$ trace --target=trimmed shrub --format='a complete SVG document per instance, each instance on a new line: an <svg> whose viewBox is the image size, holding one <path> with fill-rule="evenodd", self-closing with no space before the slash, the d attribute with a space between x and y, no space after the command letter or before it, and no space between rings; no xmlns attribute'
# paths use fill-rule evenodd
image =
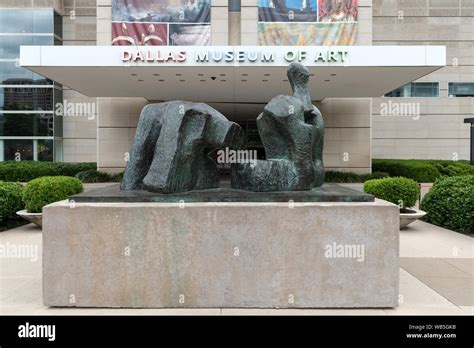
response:
<svg viewBox="0 0 474 348"><path fill-rule="evenodd" d="M400 206L401 211L405 211L406 209L414 206L419 198L420 192L420 187L418 183L411 179L400 177L396 177L392 178L387 178L370 180L365 182L364 187L365 192L373 195L377 198L385 200Z"/></svg>
<svg viewBox="0 0 474 348"><path fill-rule="evenodd" d="M395 177L403 177L412 179L418 182L434 182L440 175L438 169L431 163L408 160L373 160L372 165L372 169L375 171L380 171L389 173L390 176Z"/></svg>
<svg viewBox="0 0 474 348"><path fill-rule="evenodd" d="M98 183L113 182L112 177L112 176L106 173L100 172L96 170L90 170L82 172L76 174L75 177L78 178L81 182L86 183Z"/></svg>
<svg viewBox="0 0 474 348"><path fill-rule="evenodd" d="M65 163L53 162L31 161L6 161L4 162L0 162L0 180L26 182L44 176L74 176L80 172L92 169L96 169L96 163Z"/></svg>
<svg viewBox="0 0 474 348"><path fill-rule="evenodd" d="M33 213L41 213L43 206L66 199L70 196L79 193L83 191L83 184L76 178L64 176L50 176L35 179L31 181L26 185L23 196L27 211Z"/></svg>
<svg viewBox="0 0 474 348"><path fill-rule="evenodd" d="M389 175L388 173L378 172L374 172L371 174L358 174L350 172L342 172L328 171L325 175L325 182L332 183L362 183L368 180L388 177Z"/></svg>
<svg viewBox="0 0 474 348"><path fill-rule="evenodd" d="M424 197L421 203L420 208L428 213L423 219L430 223L459 232L469 234L474 232L474 174L469 176L447 177L441 178L435 182L432 188Z"/></svg>
<svg viewBox="0 0 474 348"><path fill-rule="evenodd" d="M23 209L24 205L22 198L23 191L23 187L20 183L4 182L0 182L0 224L12 218L16 217L16 212Z"/></svg>
<svg viewBox="0 0 474 348"><path fill-rule="evenodd" d="M112 180L112 182L121 182L123 178L124 174L124 172L120 172L120 173L115 174L111 176Z"/></svg>
<svg viewBox="0 0 474 348"><path fill-rule="evenodd" d="M374 171L381 171L389 173L390 176L400 176L410 178L418 182L434 182L438 178L442 176L474 175L474 166L470 165L469 162L461 160L460 161L438 160L378 160L376 159L372 161L372 167Z"/></svg>

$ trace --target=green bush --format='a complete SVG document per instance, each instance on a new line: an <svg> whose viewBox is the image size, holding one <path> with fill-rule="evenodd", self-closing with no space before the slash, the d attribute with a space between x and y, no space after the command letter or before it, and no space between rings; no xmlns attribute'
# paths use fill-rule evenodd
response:
<svg viewBox="0 0 474 348"><path fill-rule="evenodd" d="M474 166L470 165L467 161L431 160L378 160L376 159L372 161L372 170L386 172L393 177L400 176L410 178L418 182L433 182L438 178L442 176L474 175Z"/></svg>
<svg viewBox="0 0 474 348"><path fill-rule="evenodd" d="M393 177L403 177L412 179L418 182L434 182L440 175L439 171L433 164L421 161L413 160L373 160L372 165L372 170L386 172Z"/></svg>
<svg viewBox="0 0 474 348"><path fill-rule="evenodd" d="M53 162L31 161L6 161L4 162L0 162L0 180L26 182L44 176L70 176L74 177L77 173L97 168L95 163L65 163Z"/></svg>
<svg viewBox="0 0 474 348"><path fill-rule="evenodd" d="M364 185L364 191L375 196L376 197L390 202L399 205L401 210L403 211L415 205L420 195L420 187L418 183L411 179L400 177L395 177L393 178L385 178L366 181Z"/></svg>
<svg viewBox="0 0 474 348"><path fill-rule="evenodd" d="M420 208L428 213L423 219L430 223L456 231L469 234L474 232L474 174L469 176L447 177L441 178L435 182L432 188L424 197L421 203Z"/></svg>
<svg viewBox="0 0 474 348"><path fill-rule="evenodd" d="M79 193L83 191L83 184L76 178L64 176L50 176L48 177L43 177L32 180L26 185L23 196L28 212L35 213L40 213L45 205L66 199L70 196Z"/></svg>
<svg viewBox="0 0 474 348"><path fill-rule="evenodd" d="M0 182L0 224L12 218L16 217L15 213L20 210L22 210L24 206L22 198L23 191L23 187L20 183L4 182Z"/></svg>
<svg viewBox="0 0 474 348"><path fill-rule="evenodd" d="M77 173L75 177L79 179L81 182L86 183L98 183L117 182L119 181L117 175L112 175L102 172L100 172L96 170L90 170L78 173Z"/></svg>
<svg viewBox="0 0 474 348"><path fill-rule="evenodd" d="M362 183L368 180L382 178L390 176L388 173L378 172L374 172L371 174L358 174L350 172L343 172L327 171L325 177L325 182L332 183Z"/></svg>
<svg viewBox="0 0 474 348"><path fill-rule="evenodd" d="M111 176L112 180L112 182L121 182L123 178L124 174L124 172L120 172L120 173L115 174Z"/></svg>

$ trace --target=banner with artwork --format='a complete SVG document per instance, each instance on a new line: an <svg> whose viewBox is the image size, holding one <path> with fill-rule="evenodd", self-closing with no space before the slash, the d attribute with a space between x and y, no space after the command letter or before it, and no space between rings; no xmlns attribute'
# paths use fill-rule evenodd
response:
<svg viewBox="0 0 474 348"><path fill-rule="evenodd" d="M262 45L354 45L357 37L358 17L358 0L259 0L258 43Z"/></svg>
<svg viewBox="0 0 474 348"><path fill-rule="evenodd" d="M131 46L190 45L210 45L210 36L211 0L112 0L112 45Z"/></svg>

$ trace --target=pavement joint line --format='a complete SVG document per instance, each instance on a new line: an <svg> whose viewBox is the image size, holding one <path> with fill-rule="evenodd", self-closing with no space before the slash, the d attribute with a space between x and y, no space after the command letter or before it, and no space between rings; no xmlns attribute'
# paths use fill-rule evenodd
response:
<svg viewBox="0 0 474 348"><path fill-rule="evenodd" d="M402 267L399 267L404 270L415 278L429 288L435 292L439 295L444 298L453 305L457 307L461 306L455 303L435 289L422 280L420 279L414 274L408 270Z"/></svg>

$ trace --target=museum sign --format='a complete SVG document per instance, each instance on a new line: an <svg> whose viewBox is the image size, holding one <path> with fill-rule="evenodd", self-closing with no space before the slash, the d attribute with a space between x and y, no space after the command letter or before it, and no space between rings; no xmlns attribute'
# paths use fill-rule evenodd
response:
<svg viewBox="0 0 474 348"><path fill-rule="evenodd" d="M164 63L171 62L176 63L192 61L194 63L213 63L217 64L222 63L272 63L276 60L282 59L287 62L304 62L309 60L315 63L345 63L349 51L343 49L332 49L328 48L314 49L303 49L297 48L280 51L260 50L254 48L250 50L240 49L236 50L222 49L224 50L208 49L201 49L190 52L182 49L174 50L171 48L149 48L126 48L121 51L121 58L123 62L144 62ZM277 55L283 55L278 58Z"/></svg>

